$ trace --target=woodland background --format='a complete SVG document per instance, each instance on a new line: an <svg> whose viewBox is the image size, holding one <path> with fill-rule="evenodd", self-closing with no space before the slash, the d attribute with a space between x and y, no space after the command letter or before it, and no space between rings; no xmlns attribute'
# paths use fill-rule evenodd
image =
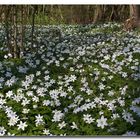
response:
<svg viewBox="0 0 140 140"><path fill-rule="evenodd" d="M24 39L25 29L29 24L31 27L30 35L31 41L31 48L33 48L33 44L35 43L35 35L34 33L36 24L37 25L50 25L68 24L72 25L73 24L79 24L83 25L92 24L103 22L123 22L127 19L130 18L126 23L126 27L129 29L139 26L140 16L140 6L138 5L0 5L0 20L1 24L4 28L6 36L6 47L7 47L10 54L15 58L20 57L20 56L24 51ZM57 30L54 31L57 35L61 33Z"/></svg>

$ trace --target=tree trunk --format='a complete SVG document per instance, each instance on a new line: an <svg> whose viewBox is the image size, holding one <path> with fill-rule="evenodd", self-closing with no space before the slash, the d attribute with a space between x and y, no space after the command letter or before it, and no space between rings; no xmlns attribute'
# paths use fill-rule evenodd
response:
<svg viewBox="0 0 140 140"><path fill-rule="evenodd" d="M23 11L23 5L21 5L20 14L20 44L19 49L20 53L19 51L19 57L21 58L23 54L24 49L23 46L23 42L24 33L24 29L23 25L24 27L23 22L23 18L24 12L23 14L24 9Z"/></svg>
<svg viewBox="0 0 140 140"><path fill-rule="evenodd" d="M32 24L31 37L31 48L33 51L34 38L34 32L35 20L36 6L33 6L33 10L32 19Z"/></svg>
<svg viewBox="0 0 140 140"><path fill-rule="evenodd" d="M96 22L101 20L103 14L102 11L102 5L96 5L95 9L94 13L95 11L94 15L94 19L93 23L97 23Z"/></svg>
<svg viewBox="0 0 140 140"><path fill-rule="evenodd" d="M14 38L14 58L17 58L17 6L13 6L14 13L13 18L13 23L14 23L13 27L13 31L14 35L13 34Z"/></svg>
<svg viewBox="0 0 140 140"><path fill-rule="evenodd" d="M140 5L130 5L130 18L134 18L136 23L135 22L136 26L136 27L140 27Z"/></svg>
<svg viewBox="0 0 140 140"><path fill-rule="evenodd" d="M12 50L10 42L10 28L9 23L10 25L9 21L10 9L10 7L9 6L5 6L4 9L4 24L5 22L4 26L5 24L6 39L6 45L8 49L8 51L11 55L12 54Z"/></svg>
<svg viewBox="0 0 140 140"><path fill-rule="evenodd" d="M58 5L58 10L60 17L60 22L63 22L64 18L62 12L61 7L62 6Z"/></svg>
<svg viewBox="0 0 140 140"><path fill-rule="evenodd" d="M140 27L140 5L130 5L130 18L125 21L124 25L124 29L128 31L129 31L137 27Z"/></svg>

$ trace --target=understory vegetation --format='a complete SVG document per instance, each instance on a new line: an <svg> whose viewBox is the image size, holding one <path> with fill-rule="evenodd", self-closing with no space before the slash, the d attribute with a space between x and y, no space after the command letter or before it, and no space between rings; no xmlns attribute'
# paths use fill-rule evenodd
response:
<svg viewBox="0 0 140 140"><path fill-rule="evenodd" d="M34 37L35 42L32 49L31 47L30 30L31 26L26 27L25 34L25 49L22 58L12 58L5 46L5 31L1 25L0 31L0 114L0 136L73 136L79 136L83 135L88 136L97 136L114 135L133 136L140 135L140 34L138 30L130 31L123 31L121 24L108 22L108 23L95 25L91 24L87 25L61 25L35 26Z"/></svg>

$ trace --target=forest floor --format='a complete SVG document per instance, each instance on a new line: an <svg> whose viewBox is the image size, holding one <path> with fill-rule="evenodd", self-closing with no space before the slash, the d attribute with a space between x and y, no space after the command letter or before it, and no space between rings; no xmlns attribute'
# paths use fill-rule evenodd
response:
<svg viewBox="0 0 140 140"><path fill-rule="evenodd" d="M53 136L79 136L83 135L88 136L118 135L125 136L133 136L140 135L140 32L136 30L128 32L122 30L120 24L114 23L107 23L105 24L81 26L83 25L69 25L51 26L37 27L35 39L38 45L34 45L34 51L30 52L30 35L29 33L30 27L27 29L25 47L26 50L22 59L14 59L9 57L7 53L7 49L3 46L0 47L0 136L6 135L11 136L42 136L46 135ZM3 44L5 39L4 31L1 28L0 33L0 43Z"/></svg>

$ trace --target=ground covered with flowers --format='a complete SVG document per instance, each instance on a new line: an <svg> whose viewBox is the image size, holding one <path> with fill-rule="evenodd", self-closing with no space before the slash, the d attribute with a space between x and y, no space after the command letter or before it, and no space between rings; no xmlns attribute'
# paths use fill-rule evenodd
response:
<svg viewBox="0 0 140 140"><path fill-rule="evenodd" d="M27 27L25 45L26 51L21 59L13 59L10 54L7 54L7 49L4 47L5 35L4 31L1 26L0 35L0 110L0 136L79 136L83 135L87 136L108 135L112 135L133 136L140 135L140 31L136 30L130 32L126 32L121 29L121 25L116 23L105 23L107 24L93 25L88 25L84 26L80 25L69 25L50 26L36 27L36 43L32 52L30 49L30 37L29 33L30 27ZM54 30L59 30L61 34L55 34Z"/></svg>

